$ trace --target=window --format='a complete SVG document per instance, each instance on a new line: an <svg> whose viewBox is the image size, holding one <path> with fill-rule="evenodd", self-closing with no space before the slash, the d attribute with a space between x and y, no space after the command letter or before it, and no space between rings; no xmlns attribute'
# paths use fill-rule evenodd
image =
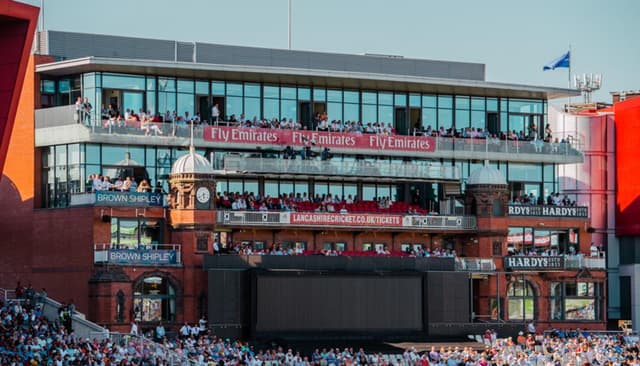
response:
<svg viewBox="0 0 640 366"><path fill-rule="evenodd" d="M593 321L601 319L602 296L602 284L589 282L574 282L572 283L552 283L550 296L551 312L552 320L581 321Z"/></svg>
<svg viewBox="0 0 640 366"><path fill-rule="evenodd" d="M510 283L507 290L507 300L508 320L530 320L534 319L535 305L535 293L532 284L525 280L519 279Z"/></svg>
<svg viewBox="0 0 640 366"><path fill-rule="evenodd" d="M136 249L142 246L160 243L162 242L162 222L159 220L140 220L111 217L111 244L115 244L122 249Z"/></svg>
<svg viewBox="0 0 640 366"><path fill-rule="evenodd" d="M154 275L147 277L140 281L135 285L133 299L133 311L135 320L145 322L155 322L163 320L168 321L174 321L176 312L176 289L169 282L166 278Z"/></svg>

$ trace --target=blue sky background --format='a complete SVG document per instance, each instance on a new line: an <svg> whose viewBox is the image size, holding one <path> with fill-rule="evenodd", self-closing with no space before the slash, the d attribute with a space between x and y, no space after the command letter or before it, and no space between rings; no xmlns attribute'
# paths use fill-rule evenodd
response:
<svg viewBox="0 0 640 366"><path fill-rule="evenodd" d="M439 0L292 0L292 49L360 54L369 53L400 55L407 57L485 63L487 81L562 87L567 87L567 69L542 72L542 66L572 47L572 73L601 73L604 79L602 89L594 95L594 100L610 102L609 91L640 90L640 1L556 0L519 1L513 0ZM44 24L46 29L152 38L286 49L288 45L287 30L288 0L108 0L44 0ZM34 5L40 5L40 0L21 0Z"/></svg>

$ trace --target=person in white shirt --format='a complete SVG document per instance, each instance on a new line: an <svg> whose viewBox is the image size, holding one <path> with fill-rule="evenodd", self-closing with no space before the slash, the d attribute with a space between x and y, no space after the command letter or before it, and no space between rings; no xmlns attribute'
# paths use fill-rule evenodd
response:
<svg viewBox="0 0 640 366"><path fill-rule="evenodd" d="M179 331L182 337L184 338L188 338L191 332L190 325L189 327L188 323L184 323L184 324L180 329Z"/></svg>
<svg viewBox="0 0 640 366"><path fill-rule="evenodd" d="M217 126L217 124L219 120L220 112L218 106L218 104L214 104L212 108L211 115L213 124L214 122Z"/></svg>
<svg viewBox="0 0 640 366"><path fill-rule="evenodd" d="M135 321L131 323L131 325L130 334L135 336L139 335L139 331L137 323Z"/></svg>

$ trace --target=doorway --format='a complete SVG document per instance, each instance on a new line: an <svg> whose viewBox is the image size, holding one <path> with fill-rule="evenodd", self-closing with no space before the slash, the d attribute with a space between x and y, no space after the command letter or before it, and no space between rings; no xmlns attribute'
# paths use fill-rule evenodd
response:
<svg viewBox="0 0 640 366"><path fill-rule="evenodd" d="M422 132L423 130L422 122L421 117L421 109L419 108L410 108L409 112L409 116L411 129L408 134L412 134L415 132Z"/></svg>
<svg viewBox="0 0 640 366"><path fill-rule="evenodd" d="M209 106L209 97L206 95L196 95L197 100L196 107L196 114L199 112L202 123L207 123L210 119L211 114L211 110Z"/></svg>
<svg viewBox="0 0 640 366"><path fill-rule="evenodd" d="M407 111L405 107L401 107L399 108L395 108L394 119L396 134L401 135L407 135L409 131L408 132L407 115Z"/></svg>
<svg viewBox="0 0 640 366"><path fill-rule="evenodd" d="M211 108L217 104L219 112L219 116L218 120L221 121L228 121L228 119L225 113L225 97L219 96L214 96L213 98L212 96L212 101ZM210 114L210 110L209 108L209 112Z"/></svg>
<svg viewBox="0 0 640 366"><path fill-rule="evenodd" d="M298 119L303 127L305 127L309 130L313 130L313 114L312 109L311 102L299 102L298 113Z"/></svg>
<svg viewBox="0 0 640 366"><path fill-rule="evenodd" d="M487 128L489 132L490 133L498 137L500 137L501 130L500 129L499 116L497 112L487 112Z"/></svg>

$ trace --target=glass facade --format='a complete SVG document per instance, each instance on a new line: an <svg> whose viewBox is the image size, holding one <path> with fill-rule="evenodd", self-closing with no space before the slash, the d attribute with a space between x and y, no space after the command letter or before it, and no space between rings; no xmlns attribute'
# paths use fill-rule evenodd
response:
<svg viewBox="0 0 640 366"><path fill-rule="evenodd" d="M553 320L568 321L596 321L602 319L603 287L601 283L585 282L569 282L567 283L555 282L551 284L550 291L551 317Z"/></svg>
<svg viewBox="0 0 640 366"><path fill-rule="evenodd" d="M72 104L76 96L88 96L97 117L101 109L111 104L124 113L127 109L148 111L153 114L175 113L181 116L199 114L206 118L212 105L217 103L225 120L262 118L269 119L290 119L299 121L310 128L313 115L326 112L330 120L359 121L365 124L379 122L393 125L397 134L409 134L424 128L464 129L469 127L494 132L514 131L528 135L532 129L542 132L547 100L537 100L438 94L408 94L404 92L339 89L329 89L300 85L277 85L252 82L229 82L221 80L201 80L143 75L133 75L95 72L53 80L44 75L40 86L45 106Z"/></svg>

